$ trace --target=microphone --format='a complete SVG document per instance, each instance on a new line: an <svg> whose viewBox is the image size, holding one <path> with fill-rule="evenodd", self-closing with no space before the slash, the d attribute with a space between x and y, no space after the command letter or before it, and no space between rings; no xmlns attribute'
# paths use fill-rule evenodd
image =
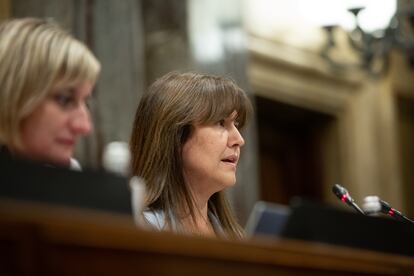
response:
<svg viewBox="0 0 414 276"><path fill-rule="evenodd" d="M407 222L414 223L414 221L413 221L404 215L399 211L390 206L389 204L381 199L377 196L368 196L364 198L364 203L363 207L366 212L366 213L371 214L379 213L380 212L387 215L392 217L397 220Z"/></svg>
<svg viewBox="0 0 414 276"><path fill-rule="evenodd" d="M332 188L333 193L342 201L344 202L353 208L359 213L365 215L365 212L357 205L352 197L351 197L346 189L338 184L335 184Z"/></svg>

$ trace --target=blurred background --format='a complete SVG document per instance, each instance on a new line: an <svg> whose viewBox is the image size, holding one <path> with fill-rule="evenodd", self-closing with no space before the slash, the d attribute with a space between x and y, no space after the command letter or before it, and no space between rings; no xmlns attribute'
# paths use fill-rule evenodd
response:
<svg viewBox="0 0 414 276"><path fill-rule="evenodd" d="M103 69L94 92L94 99L91 110L95 126L94 133L82 142L77 149L76 156L84 166L101 167L105 146L112 141L128 142L136 107L147 86L160 76L172 70L193 71L231 76L249 95L255 107L254 119L243 133L246 141L238 171L238 184L229 192L236 212L243 224L257 199L286 204L296 195L344 207L331 193L332 184L338 183L344 186L359 203L366 195L377 195L408 215L414 218L414 203L410 200L414 192L414 85L413 71L414 61L414 1L402 0L342 1L314 0L87 0L0 0L0 19L31 16L53 18L89 46L101 62Z"/></svg>

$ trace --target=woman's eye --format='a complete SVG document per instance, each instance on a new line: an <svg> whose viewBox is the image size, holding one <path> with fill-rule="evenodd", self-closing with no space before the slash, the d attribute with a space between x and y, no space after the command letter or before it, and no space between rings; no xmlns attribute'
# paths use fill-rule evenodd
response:
<svg viewBox="0 0 414 276"><path fill-rule="evenodd" d="M75 103L75 98L74 100L73 96L57 94L54 97L55 102L60 106L64 108L68 108L69 107Z"/></svg>
<svg viewBox="0 0 414 276"><path fill-rule="evenodd" d="M224 127L225 123L225 120L223 119L218 122L219 125Z"/></svg>

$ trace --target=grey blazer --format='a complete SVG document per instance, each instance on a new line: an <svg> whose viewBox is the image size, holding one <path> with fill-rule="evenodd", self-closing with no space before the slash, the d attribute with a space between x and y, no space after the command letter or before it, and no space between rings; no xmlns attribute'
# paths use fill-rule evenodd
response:
<svg viewBox="0 0 414 276"><path fill-rule="evenodd" d="M165 217L165 213L161 210L156 210L148 209L142 213L146 222L149 225L153 228L160 231L164 229L166 225ZM208 217L211 223L216 234L222 236L224 235L224 231L223 228L218 219L210 210L208 213ZM173 232L178 232L176 233L182 232L174 216L170 216L172 217L171 227Z"/></svg>

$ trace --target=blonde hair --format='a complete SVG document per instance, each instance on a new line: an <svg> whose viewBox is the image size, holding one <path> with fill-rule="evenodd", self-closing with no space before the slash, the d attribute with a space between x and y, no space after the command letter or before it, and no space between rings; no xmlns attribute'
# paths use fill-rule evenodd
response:
<svg viewBox="0 0 414 276"><path fill-rule="evenodd" d="M193 73L180 73L172 72L155 81L141 100L136 112L130 144L132 156L132 173L145 178L147 185L147 193L146 205L151 209L164 211L167 224L171 226L172 220L180 217L184 209L188 211L195 222L195 203L188 186L184 181L181 149L195 124L203 124L214 123L230 115L233 111L237 111L239 126L243 127L252 109L251 104L244 91L237 86L232 80L220 77ZM208 203L209 209L219 220L227 236L238 238L242 236L242 230L233 215L223 190L212 195ZM180 224L179 218L176 222Z"/></svg>
<svg viewBox="0 0 414 276"><path fill-rule="evenodd" d="M56 84L76 83L88 81L94 84L100 71L100 64L87 47L82 43L63 30L55 23L49 20L33 18L23 18L10 20L0 25L0 81L1 85L0 96L0 144L15 147L20 144L20 122L31 113L49 94Z"/></svg>

